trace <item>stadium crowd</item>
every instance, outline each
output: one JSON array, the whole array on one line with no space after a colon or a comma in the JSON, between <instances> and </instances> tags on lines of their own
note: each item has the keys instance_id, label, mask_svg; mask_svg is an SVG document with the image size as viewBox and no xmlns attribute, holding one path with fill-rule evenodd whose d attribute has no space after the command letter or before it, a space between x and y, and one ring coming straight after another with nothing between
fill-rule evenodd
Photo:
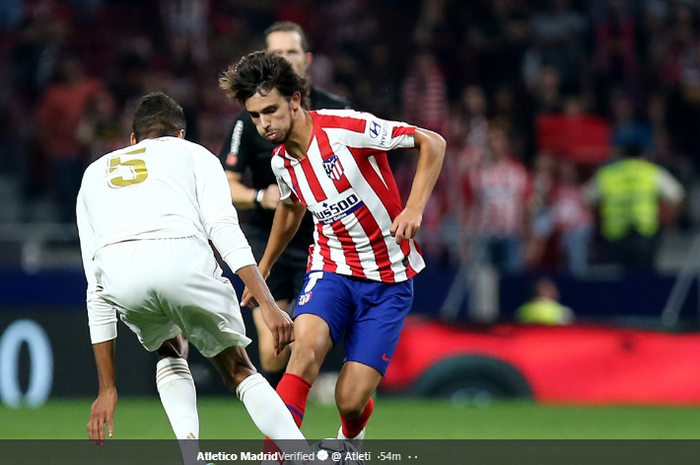
<instances>
[{"instance_id":1,"label":"stadium crowd","mask_svg":"<svg viewBox=\"0 0 700 465\"><path fill-rule=\"evenodd\" d=\"M0 214L0 221L74 221L75 199L85 165L105 153L124 145L137 99L148 92L162 90L183 105L187 119L187 137L218 153L238 110L216 85L220 73L247 52L263 48L262 31L276 20L300 23L310 39L314 59L310 77L316 85L349 99L355 109L369 111L383 118L402 120L440 132L449 141L446 165L424 216L420 241L427 256L448 261L477 256L507 270L566 268L584 274L590 262L605 261L605 236L599 232L596 207L589 200L590 181L605 162L632 153L667 169L689 193L698 179L700 143L700 6L692 0L493 0L478 2L439 0L159 0L11 0L0 5L0 74L0 194L5 205L19 205ZM692 226L687 202L679 208L658 210L660 226ZM401 191L407 194L416 158L396 156L392 161ZM652 255L654 246L639 250ZM51 208L40 209L49 199Z\"/></svg>"}]
</instances>

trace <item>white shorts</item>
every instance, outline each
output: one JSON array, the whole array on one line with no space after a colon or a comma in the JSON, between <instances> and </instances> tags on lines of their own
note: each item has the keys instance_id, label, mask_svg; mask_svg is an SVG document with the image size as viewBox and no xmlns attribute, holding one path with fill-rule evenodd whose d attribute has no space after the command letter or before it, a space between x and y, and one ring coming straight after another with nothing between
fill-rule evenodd
<instances>
[{"instance_id":1,"label":"white shorts","mask_svg":"<svg viewBox=\"0 0 700 465\"><path fill-rule=\"evenodd\" d=\"M98 251L95 260L98 269L97 278L102 287L98 294L116 307L122 320L138 337L143 346L149 351L155 351L166 341L175 337L182 332L205 357L211 358L231 346L247 346L251 341L245 334L245 328L239 304L233 287L228 279L224 277L208 243L200 237L192 236L187 238L129 241L106 246Z\"/></svg>"}]
</instances>

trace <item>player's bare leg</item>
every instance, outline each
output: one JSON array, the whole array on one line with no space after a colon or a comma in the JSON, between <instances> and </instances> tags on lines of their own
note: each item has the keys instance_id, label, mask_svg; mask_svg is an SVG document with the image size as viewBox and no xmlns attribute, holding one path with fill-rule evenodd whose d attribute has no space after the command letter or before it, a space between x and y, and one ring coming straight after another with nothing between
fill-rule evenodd
<instances>
[{"instance_id":1,"label":"player's bare leg","mask_svg":"<svg viewBox=\"0 0 700 465\"><path fill-rule=\"evenodd\" d=\"M299 427L301 426L305 412L308 393L319 372L321 366L326 355L333 346L328 324L321 318L315 315L303 314L297 317L295 321L295 342L286 371L277 387L277 391ZM266 441L265 451L274 451Z\"/></svg>"},{"instance_id":2,"label":"player's bare leg","mask_svg":"<svg viewBox=\"0 0 700 465\"><path fill-rule=\"evenodd\" d=\"M291 347L287 346L279 355L275 354L274 342L271 334L263 320L260 307L253 308L253 319L256 326L258 338L259 354L261 367L264 372L275 373L282 372L285 368L289 360L291 352ZM281 310L288 311L289 305L289 299L275 301Z\"/></svg>"},{"instance_id":3,"label":"player's bare leg","mask_svg":"<svg viewBox=\"0 0 700 465\"><path fill-rule=\"evenodd\" d=\"M230 347L210 359L222 376L224 381L228 388L235 392L244 404L251 418L261 432L274 441L281 451L292 454L299 451L307 453L311 451L304 437L281 398L269 384L265 378L256 371L243 347ZM279 440L302 440L293 442Z\"/></svg>"},{"instance_id":4,"label":"player's bare leg","mask_svg":"<svg viewBox=\"0 0 700 465\"><path fill-rule=\"evenodd\" d=\"M190 372L187 360L189 349L189 343L182 333L176 337L165 342L156 351L159 357L157 365L156 376L157 387L162 404L178 441L185 464L196 463L196 458L199 448L196 440L199 436L199 422L196 401L196 391L193 378Z\"/></svg>"},{"instance_id":5,"label":"player's bare leg","mask_svg":"<svg viewBox=\"0 0 700 465\"><path fill-rule=\"evenodd\" d=\"M327 323L320 317L310 314L302 314L295 319L295 338L294 347L285 373L277 386L277 391L287 407L291 412L298 426L301 426L305 412L308 395L311 386L317 377L321 366L325 357L332 347L332 341Z\"/></svg>"},{"instance_id":6,"label":"player's bare leg","mask_svg":"<svg viewBox=\"0 0 700 465\"><path fill-rule=\"evenodd\" d=\"M355 444L359 449L359 443L364 437L364 430L372 412L374 403L371 397L380 383L382 376L380 372L369 366L361 363L349 361L344 364L336 386L335 397L337 407L341 417L342 426L339 431L338 438L354 440Z\"/></svg>"},{"instance_id":7,"label":"player's bare leg","mask_svg":"<svg viewBox=\"0 0 700 465\"><path fill-rule=\"evenodd\" d=\"M333 346L333 344L328 325L323 319L315 315L309 314L301 314L295 320L295 338L294 347L287 368L286 372L303 378L307 383L312 384L316 380L322 364L326 356Z\"/></svg>"}]
</instances>

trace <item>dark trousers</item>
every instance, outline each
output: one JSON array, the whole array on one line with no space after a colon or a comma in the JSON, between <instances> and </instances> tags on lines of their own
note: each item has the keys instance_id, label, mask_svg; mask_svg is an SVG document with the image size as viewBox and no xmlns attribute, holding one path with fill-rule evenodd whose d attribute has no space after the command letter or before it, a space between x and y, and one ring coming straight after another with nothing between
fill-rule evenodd
<instances>
[{"instance_id":1,"label":"dark trousers","mask_svg":"<svg viewBox=\"0 0 700 465\"><path fill-rule=\"evenodd\" d=\"M658 234L651 237L646 237L634 231L618 241L605 241L606 256L609 261L623 266L630 269L652 269L658 246Z\"/></svg>"}]
</instances>

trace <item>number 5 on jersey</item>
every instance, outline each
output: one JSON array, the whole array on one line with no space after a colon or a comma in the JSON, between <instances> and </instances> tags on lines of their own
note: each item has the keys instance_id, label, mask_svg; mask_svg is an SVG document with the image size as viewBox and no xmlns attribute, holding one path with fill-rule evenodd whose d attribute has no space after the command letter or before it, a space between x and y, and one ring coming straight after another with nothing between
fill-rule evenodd
<instances>
[{"instance_id":1,"label":"number 5 on jersey","mask_svg":"<svg viewBox=\"0 0 700 465\"><path fill-rule=\"evenodd\" d=\"M140 159L133 159L122 162L120 156L110 157L110 165L108 171L110 174L114 173L114 176L110 177L108 181L109 187L117 189L130 186L141 183L148 177L148 172L144 161ZM144 148L125 154L129 155L146 152Z\"/></svg>"}]
</instances>

